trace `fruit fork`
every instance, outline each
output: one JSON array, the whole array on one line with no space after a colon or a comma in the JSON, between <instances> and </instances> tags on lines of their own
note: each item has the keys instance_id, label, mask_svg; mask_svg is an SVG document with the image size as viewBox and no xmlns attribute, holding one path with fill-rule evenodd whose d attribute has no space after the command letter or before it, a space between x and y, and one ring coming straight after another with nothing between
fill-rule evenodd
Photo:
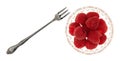
<instances>
[{"instance_id":1,"label":"fruit fork","mask_svg":"<svg viewBox=\"0 0 120 61\"><path fill-rule=\"evenodd\" d=\"M15 52L17 48L21 46L22 45L32 37L36 34L47 26L51 23L55 21L55 20L59 20L57 21L61 20L69 14L71 12L67 12L69 11L65 8L67 7L64 8L61 10L56 14L55 13L55 17L52 19L54 20L52 20L42 27L27 37L22 40L18 43L8 48L7 52L5 53L10 54L11 54Z\"/></svg>"}]
</instances>

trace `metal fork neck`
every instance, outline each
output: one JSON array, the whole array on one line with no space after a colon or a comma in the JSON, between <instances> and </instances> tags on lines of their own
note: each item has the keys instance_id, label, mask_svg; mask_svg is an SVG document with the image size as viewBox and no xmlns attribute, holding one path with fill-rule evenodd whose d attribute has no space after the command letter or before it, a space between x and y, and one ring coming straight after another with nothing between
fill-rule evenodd
<instances>
[{"instance_id":1,"label":"metal fork neck","mask_svg":"<svg viewBox=\"0 0 120 61\"><path fill-rule=\"evenodd\" d=\"M17 44L19 45L19 46L23 44L32 37L40 31L50 24L56 20L54 19L52 20L42 27L27 37Z\"/></svg>"}]
</instances>

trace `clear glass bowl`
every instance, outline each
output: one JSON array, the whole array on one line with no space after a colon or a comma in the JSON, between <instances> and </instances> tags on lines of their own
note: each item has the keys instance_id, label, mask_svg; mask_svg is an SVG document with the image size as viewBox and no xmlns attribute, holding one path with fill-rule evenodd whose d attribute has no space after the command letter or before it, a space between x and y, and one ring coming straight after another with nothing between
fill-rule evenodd
<instances>
[{"instance_id":1,"label":"clear glass bowl","mask_svg":"<svg viewBox=\"0 0 120 61\"><path fill-rule=\"evenodd\" d=\"M76 10L69 18L67 22L66 29L66 33L67 39L69 43L75 50L84 54L94 54L100 52L106 48L108 46L112 39L113 33L113 26L111 20L107 14L107 13L104 12L104 11L99 8L91 6L86 6L88 7L83 7ZM75 47L74 44L74 36L71 36L69 33L69 25L70 23L75 21L75 18L78 13L88 13L89 12L95 12L99 13L101 19L102 17L105 21L108 27L108 29L106 33L105 33L107 37L106 42L104 44L96 46L98 47L92 50L90 50L85 47L84 47L80 49Z\"/></svg>"}]
</instances>

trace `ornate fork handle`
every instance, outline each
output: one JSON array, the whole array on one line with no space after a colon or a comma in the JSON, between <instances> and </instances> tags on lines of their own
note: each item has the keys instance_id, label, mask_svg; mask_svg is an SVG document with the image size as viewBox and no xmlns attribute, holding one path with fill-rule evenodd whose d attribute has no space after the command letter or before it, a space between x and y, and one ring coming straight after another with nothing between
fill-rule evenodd
<instances>
[{"instance_id":1,"label":"ornate fork handle","mask_svg":"<svg viewBox=\"0 0 120 61\"><path fill-rule=\"evenodd\" d=\"M22 45L26 42L33 36L43 29L47 26L54 21L56 20L54 19L48 23L41 28L39 29L35 32L22 40L17 44L12 46L8 48L7 53L8 54L12 54L18 47Z\"/></svg>"}]
</instances>

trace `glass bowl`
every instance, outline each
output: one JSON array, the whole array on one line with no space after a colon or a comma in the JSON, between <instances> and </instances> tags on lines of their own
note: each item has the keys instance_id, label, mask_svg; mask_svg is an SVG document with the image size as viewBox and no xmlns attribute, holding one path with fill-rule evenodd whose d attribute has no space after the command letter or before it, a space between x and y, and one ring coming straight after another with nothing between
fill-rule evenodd
<instances>
[{"instance_id":1,"label":"glass bowl","mask_svg":"<svg viewBox=\"0 0 120 61\"><path fill-rule=\"evenodd\" d=\"M106 13L101 9L96 7L90 6L85 6L87 7L83 7L76 10L69 18L67 22L66 29L66 34L67 40L72 47L77 51L84 54L93 54L101 52L103 50L108 46L112 39L113 33L113 27L112 22L110 18L107 14L108 13ZM107 37L107 38L105 43L101 45L99 45L94 49L90 50L85 47L81 48L80 49L75 47L74 44L74 36L70 35L69 32L69 25L70 23L75 21L75 18L78 13L88 13L89 12L95 12L99 13L100 18L103 18L105 21L108 27L108 29L106 33L105 33Z\"/></svg>"}]
</instances>

